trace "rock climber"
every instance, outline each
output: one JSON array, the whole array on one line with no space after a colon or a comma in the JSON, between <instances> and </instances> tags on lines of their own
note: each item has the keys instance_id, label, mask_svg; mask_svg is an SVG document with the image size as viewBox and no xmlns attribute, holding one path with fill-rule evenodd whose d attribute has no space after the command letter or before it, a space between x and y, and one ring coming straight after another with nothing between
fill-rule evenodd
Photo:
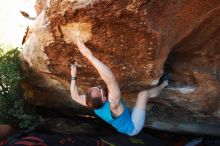
<instances>
[{"instance_id":1,"label":"rock climber","mask_svg":"<svg viewBox=\"0 0 220 146\"><path fill-rule=\"evenodd\" d=\"M113 126L117 131L131 136L135 135L139 133L143 127L145 122L146 109L146 105L149 99L157 97L160 93L168 84L168 74L164 74L160 79L159 85L153 88L146 90L141 91L138 93L136 102L134 108L130 111L128 107L125 102L121 98L121 92L117 81L114 75L110 69L106 65L96 58L90 50L84 44L78 37L76 40L76 44L83 56L85 56L97 70L101 78L103 79L107 86L108 92L103 87L99 86L92 87L88 89L87 93L84 95L80 95L78 91L76 82L77 76L77 71L76 64L71 64L71 81L70 90L72 99L80 104L89 108L90 109L94 110L95 114L105 121Z\"/></svg>"}]
</instances>

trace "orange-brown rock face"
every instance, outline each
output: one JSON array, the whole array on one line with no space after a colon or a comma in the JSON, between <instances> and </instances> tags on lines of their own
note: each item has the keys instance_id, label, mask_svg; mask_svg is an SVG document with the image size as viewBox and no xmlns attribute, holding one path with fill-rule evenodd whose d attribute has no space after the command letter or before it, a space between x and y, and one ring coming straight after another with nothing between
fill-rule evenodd
<instances>
[{"instance_id":1,"label":"orange-brown rock face","mask_svg":"<svg viewBox=\"0 0 220 146\"><path fill-rule=\"evenodd\" d=\"M129 105L133 105L138 91L151 87L158 79L162 73L164 64L167 63L170 65L170 73L171 81L170 86L163 91L159 98L155 99L151 102L157 106L157 112L150 117L146 125L161 129L174 130L178 130L218 135L220 127L220 89L220 48L220 4L219 0L186 0L182 1L170 0L148 0L55 0L49 0L45 3L38 3L42 4L39 14L25 39L24 48L22 52L24 67L29 79L23 84L27 91L27 96L29 101L38 105L53 107L59 107L70 106L80 110L81 108L76 104L72 103L69 92L70 78L70 63L77 61L79 65L78 70L78 84L80 92L85 92L88 87L103 83L96 70L80 53L74 44L75 40L73 33L79 30L81 33L81 38L91 50L95 56L109 66L115 75L120 85L123 94L123 98Z\"/></svg>"}]
</instances>

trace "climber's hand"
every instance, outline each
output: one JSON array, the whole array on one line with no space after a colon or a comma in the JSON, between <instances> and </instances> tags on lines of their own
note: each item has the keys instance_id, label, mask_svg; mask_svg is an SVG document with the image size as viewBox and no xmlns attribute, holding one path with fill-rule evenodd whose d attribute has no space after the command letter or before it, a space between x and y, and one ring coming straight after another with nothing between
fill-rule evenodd
<instances>
[{"instance_id":1,"label":"climber's hand","mask_svg":"<svg viewBox=\"0 0 220 146\"><path fill-rule=\"evenodd\" d=\"M76 62L73 64L71 64L71 77L76 77L77 73L77 67L76 69L77 63Z\"/></svg>"}]
</instances>

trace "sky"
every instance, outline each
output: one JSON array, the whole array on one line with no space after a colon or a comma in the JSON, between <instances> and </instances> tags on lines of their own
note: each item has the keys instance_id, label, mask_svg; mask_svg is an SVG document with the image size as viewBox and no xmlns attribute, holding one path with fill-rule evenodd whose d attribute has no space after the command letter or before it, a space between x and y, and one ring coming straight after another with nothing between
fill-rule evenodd
<instances>
[{"instance_id":1,"label":"sky","mask_svg":"<svg viewBox=\"0 0 220 146\"><path fill-rule=\"evenodd\" d=\"M25 18L20 14L20 10L27 12L31 15L29 16L35 16L34 6L35 0L0 0L0 42L1 46L2 44L7 46L20 47L21 45L22 40L23 36L25 33L26 27L32 23L34 22Z\"/></svg>"}]
</instances>

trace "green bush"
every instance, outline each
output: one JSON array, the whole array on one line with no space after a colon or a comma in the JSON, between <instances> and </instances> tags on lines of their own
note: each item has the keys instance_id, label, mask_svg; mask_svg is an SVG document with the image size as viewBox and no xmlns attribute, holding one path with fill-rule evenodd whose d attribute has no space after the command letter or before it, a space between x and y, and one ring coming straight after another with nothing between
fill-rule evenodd
<instances>
[{"instance_id":1,"label":"green bush","mask_svg":"<svg viewBox=\"0 0 220 146\"><path fill-rule=\"evenodd\" d=\"M3 49L0 48L0 92L1 90L0 97L0 123L5 124L10 124L14 126L16 126L22 129L30 130L35 129L38 123L38 117L36 113L24 99L23 92L21 88L20 89L20 84L22 79L21 72L21 64L19 58L19 53L18 49L13 49L5 53L4 53Z\"/></svg>"}]
</instances>

